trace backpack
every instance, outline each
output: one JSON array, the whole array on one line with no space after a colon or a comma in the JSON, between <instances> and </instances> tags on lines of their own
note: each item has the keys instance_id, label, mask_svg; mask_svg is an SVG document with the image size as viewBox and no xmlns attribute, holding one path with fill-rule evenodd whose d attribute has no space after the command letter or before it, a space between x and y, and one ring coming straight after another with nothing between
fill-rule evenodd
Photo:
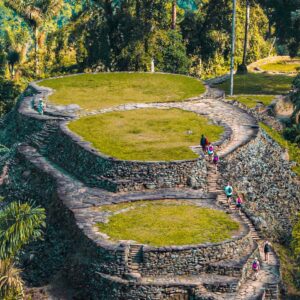
<instances>
[{"instance_id":1,"label":"backpack","mask_svg":"<svg viewBox=\"0 0 300 300\"><path fill-rule=\"evenodd\" d=\"M232 191L232 187L228 187L227 189L227 193L230 194L232 194L233 190Z\"/></svg>"},{"instance_id":2,"label":"backpack","mask_svg":"<svg viewBox=\"0 0 300 300\"><path fill-rule=\"evenodd\" d=\"M256 261L257 260L253 261L252 265L252 269L255 270L257 270L258 266L258 262Z\"/></svg>"},{"instance_id":3,"label":"backpack","mask_svg":"<svg viewBox=\"0 0 300 300\"><path fill-rule=\"evenodd\" d=\"M269 244L266 243L264 246L264 252L269 252L270 251L270 247Z\"/></svg>"}]
</instances>

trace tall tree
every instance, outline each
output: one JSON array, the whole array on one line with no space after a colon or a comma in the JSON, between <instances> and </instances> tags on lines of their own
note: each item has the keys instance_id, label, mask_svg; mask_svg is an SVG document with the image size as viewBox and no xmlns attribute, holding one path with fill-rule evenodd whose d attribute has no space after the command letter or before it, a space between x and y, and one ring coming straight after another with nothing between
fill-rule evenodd
<instances>
[{"instance_id":1,"label":"tall tree","mask_svg":"<svg viewBox=\"0 0 300 300\"><path fill-rule=\"evenodd\" d=\"M171 26L174 31L176 28L177 12L177 2L176 0L172 0L172 26Z\"/></svg>"},{"instance_id":2,"label":"tall tree","mask_svg":"<svg viewBox=\"0 0 300 300\"><path fill-rule=\"evenodd\" d=\"M41 27L48 21L59 13L63 3L63 0L5 0L5 4L12 9L22 17L28 24L32 30L34 37L35 59L35 74L38 75L39 68L38 66L39 62L38 55L39 39L40 35L39 35Z\"/></svg>"},{"instance_id":3,"label":"tall tree","mask_svg":"<svg viewBox=\"0 0 300 300\"><path fill-rule=\"evenodd\" d=\"M238 66L238 73L247 73L247 61L248 43L249 32L250 20L250 0L246 0L246 6L245 4L246 9L245 16L245 22L244 37L243 56L241 65Z\"/></svg>"}]
</instances>

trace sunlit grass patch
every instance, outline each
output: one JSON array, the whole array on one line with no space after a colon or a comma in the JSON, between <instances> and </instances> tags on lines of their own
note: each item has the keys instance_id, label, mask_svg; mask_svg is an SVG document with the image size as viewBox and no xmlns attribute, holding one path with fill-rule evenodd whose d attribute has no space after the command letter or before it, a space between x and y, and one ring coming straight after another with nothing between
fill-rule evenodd
<instances>
[{"instance_id":1,"label":"sunlit grass patch","mask_svg":"<svg viewBox=\"0 0 300 300\"><path fill-rule=\"evenodd\" d=\"M259 103L261 103L266 106L270 105L273 100L274 100L275 96L273 95L237 95L239 96L234 96L228 97L225 99L231 100L235 100L245 105L250 108L254 108Z\"/></svg>"},{"instance_id":2,"label":"sunlit grass patch","mask_svg":"<svg viewBox=\"0 0 300 300\"><path fill-rule=\"evenodd\" d=\"M286 94L291 88L293 78L292 76L277 75L249 73L245 75L234 75L234 94L237 95L243 94L248 95L275 95ZM230 81L226 80L225 82L215 86L221 89L225 90L226 94L229 94L230 88Z\"/></svg>"},{"instance_id":3,"label":"sunlit grass patch","mask_svg":"<svg viewBox=\"0 0 300 300\"><path fill-rule=\"evenodd\" d=\"M288 58L284 59L279 59L278 61L270 63L263 64L259 65L260 68L265 71L276 72L295 72L300 71L300 58Z\"/></svg>"},{"instance_id":4,"label":"sunlit grass patch","mask_svg":"<svg viewBox=\"0 0 300 300\"><path fill-rule=\"evenodd\" d=\"M114 112L84 117L74 121L69 124L69 128L77 134L81 136L87 141L91 142L94 148L107 155L117 158L127 160L158 161L165 161L189 159L197 158L197 154L192 151L189 146L195 145L199 145L200 136L203 132L211 142L219 140L221 135L224 131L223 127L212 124L206 117L200 116L195 113L185 111L178 109L137 109L137 110Z\"/></svg>"},{"instance_id":5,"label":"sunlit grass patch","mask_svg":"<svg viewBox=\"0 0 300 300\"><path fill-rule=\"evenodd\" d=\"M107 224L101 223L96 224L101 232L105 233L113 240L133 240L139 243L156 246L177 245L199 244L208 242L213 243L219 242L230 238L236 233L239 228L239 224L230 217L229 215L222 211L197 206L188 201L164 200L157 200L153 201L146 201L127 203L125 208L123 203L109 206L112 213Z\"/></svg>"},{"instance_id":6,"label":"sunlit grass patch","mask_svg":"<svg viewBox=\"0 0 300 300\"><path fill-rule=\"evenodd\" d=\"M49 98L51 102L61 105L77 104L84 109L91 110L120 105L121 104L141 102L141 103L154 102L158 102L181 101L202 94L205 90L204 85L199 81L193 78L181 75L163 74L137 73L101 73L97 74L86 74L53 79L43 80L40 85L52 88L56 91Z\"/></svg>"}]
</instances>

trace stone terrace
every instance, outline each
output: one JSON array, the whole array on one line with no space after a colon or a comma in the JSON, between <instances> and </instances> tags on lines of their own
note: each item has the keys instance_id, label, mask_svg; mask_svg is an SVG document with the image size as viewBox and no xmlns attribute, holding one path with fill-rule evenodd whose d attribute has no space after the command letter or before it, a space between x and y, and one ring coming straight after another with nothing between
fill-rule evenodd
<instances>
[{"instance_id":1,"label":"stone terrace","mask_svg":"<svg viewBox=\"0 0 300 300\"><path fill-rule=\"evenodd\" d=\"M83 286L88 283L89 288L85 290L87 297L95 299L189 299L278 299L279 281L279 265L276 255L272 252L270 265L263 263L259 280L253 281L250 274L252 260L255 256L260 257L262 253L260 237L246 215L239 216L232 208L226 206L220 183L220 173L214 171L203 155L198 160L187 162L172 162L168 165L158 162L150 162L145 168L141 168L142 163L113 160L99 153L88 144L64 129L66 121L75 118L74 106L58 111L53 107L42 117L29 107L32 96L27 96L20 101L15 111L6 117L4 130L0 137L2 142L8 144L20 143L17 149L15 161L10 163L8 179L3 190L21 190L25 193L35 193L48 200L41 203L48 208L54 205L65 211L71 227L66 229L78 240L78 247L73 255L84 254L86 262L83 269L80 264L65 267L81 270L76 275L68 274L69 281ZM223 243L165 247L152 247L125 241L113 243L106 239L95 228L95 223L103 220L103 216L93 208L101 205L139 200L145 199L193 199L203 204L226 210L243 224L243 234ZM230 154L257 138L257 123L254 118L242 110L222 101L222 94L209 90L205 95L182 103L138 104L116 107L108 110L135 109L148 107L165 108L175 107L206 115L214 122L221 124L226 128L225 134L220 142L218 151L224 159ZM48 94L52 91L33 85L31 89L38 93ZM121 165L128 170L124 173L117 168ZM201 154L198 146L193 146L193 150ZM90 172L94 172L93 180L89 179ZM18 180L13 180L12 175L19 176ZM151 177L153 172L157 172L155 178ZM107 109L96 113L106 113ZM93 164L100 167L92 169ZM112 177L113 172L120 175ZM169 174L168 168L173 169Z\"/></svg>"}]
</instances>

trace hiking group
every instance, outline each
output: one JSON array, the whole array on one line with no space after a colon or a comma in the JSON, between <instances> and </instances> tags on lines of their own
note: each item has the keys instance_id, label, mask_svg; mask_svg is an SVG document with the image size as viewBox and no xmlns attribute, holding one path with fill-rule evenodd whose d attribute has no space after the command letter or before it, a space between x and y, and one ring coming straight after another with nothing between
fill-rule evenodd
<instances>
[{"instance_id":1,"label":"hiking group","mask_svg":"<svg viewBox=\"0 0 300 300\"><path fill-rule=\"evenodd\" d=\"M208 155L208 160L213 163L216 167L216 172L217 170L219 161L219 157L215 151L214 147L208 140L207 138L203 133L200 140L200 145L202 149L203 153ZM253 280L257 280L261 266L258 257L255 257L253 261L252 262L251 268L253 276ZM228 182L224 189L225 194L227 199L227 203L230 209L230 206L233 200L234 200L233 195L234 190L230 183ZM269 263L269 254L271 251L271 244L269 241L265 241L264 245L263 246L264 255L265 255L264 259L266 263ZM238 213L241 214L241 211L243 202L243 198L241 194L242 193L237 193L237 196L235 200L235 209L238 210Z\"/></svg>"},{"instance_id":2,"label":"hiking group","mask_svg":"<svg viewBox=\"0 0 300 300\"><path fill-rule=\"evenodd\" d=\"M210 161L216 166L216 171L217 169L218 164L219 160L219 157L217 153L216 153L213 145L208 140L206 136L202 134L200 141L200 146L202 147L202 151L208 155Z\"/></svg>"}]
</instances>

